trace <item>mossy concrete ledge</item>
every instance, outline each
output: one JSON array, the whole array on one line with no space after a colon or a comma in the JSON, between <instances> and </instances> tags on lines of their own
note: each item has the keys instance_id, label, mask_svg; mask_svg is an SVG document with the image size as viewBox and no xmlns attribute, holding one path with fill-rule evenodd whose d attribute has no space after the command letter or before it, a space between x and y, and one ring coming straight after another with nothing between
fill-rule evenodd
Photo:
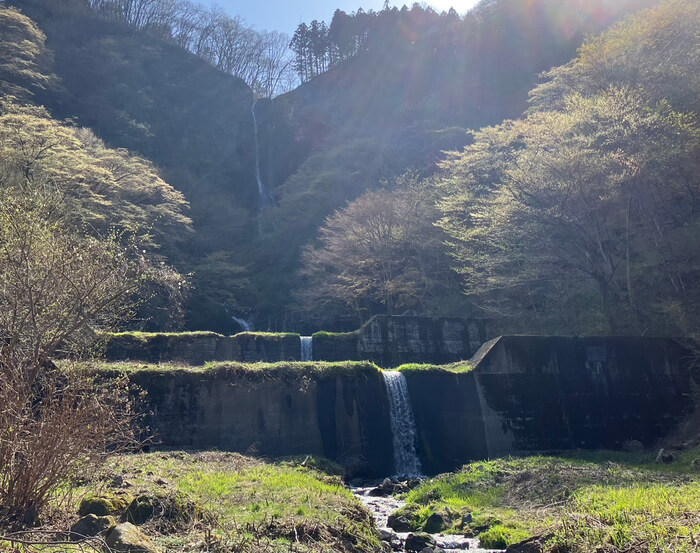
<instances>
[{"instance_id":1,"label":"mossy concrete ledge","mask_svg":"<svg viewBox=\"0 0 700 553\"><path fill-rule=\"evenodd\" d=\"M488 321L451 318L437 318L406 316L375 316L356 331L345 333L319 332L313 335L313 360L330 361L369 360L383 367L393 367L406 363L426 363L443 364L470 358L484 341L491 337ZM300 335L294 333L243 332L231 337L211 332L159 333L125 332L106 335L105 359L113 361L175 362L192 365L198 365L211 361L271 362L300 360L301 354Z\"/></svg>"},{"instance_id":2,"label":"mossy concrete ledge","mask_svg":"<svg viewBox=\"0 0 700 553\"><path fill-rule=\"evenodd\" d=\"M377 476L390 475L392 468L392 439L389 424L388 400L378 366L364 362L328 363L296 363L286 363L245 365L237 363L221 363L199 368L148 366L128 370L131 381L147 392L146 399L150 414L146 422L153 432L155 443L168 447L225 450L266 456L319 455L345 465L350 473ZM125 368L117 366L103 371Z\"/></svg>"},{"instance_id":3,"label":"mossy concrete ledge","mask_svg":"<svg viewBox=\"0 0 700 553\"><path fill-rule=\"evenodd\" d=\"M106 335L105 358L111 361L140 361L152 363L173 362L195 366L214 361L273 362L295 360L300 360L300 338L298 334L288 333L245 332L230 336L226 336L212 332L157 333L124 332Z\"/></svg>"}]
</instances>

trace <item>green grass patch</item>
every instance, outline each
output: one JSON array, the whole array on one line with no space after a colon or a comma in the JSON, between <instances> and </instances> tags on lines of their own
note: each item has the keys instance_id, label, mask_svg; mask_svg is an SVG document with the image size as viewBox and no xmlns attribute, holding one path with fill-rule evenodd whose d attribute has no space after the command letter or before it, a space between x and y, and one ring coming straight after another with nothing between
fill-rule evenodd
<instances>
[{"instance_id":1,"label":"green grass patch","mask_svg":"<svg viewBox=\"0 0 700 553\"><path fill-rule=\"evenodd\" d=\"M91 368L105 373L114 372L126 373L143 372L150 372L154 374L175 373L200 373L212 375L230 375L243 374L275 376L310 377L326 378L340 376L373 376L379 373L380 368L371 362L361 361L329 362L319 361L302 362L298 361L288 361L272 363L242 363L226 361L220 362L211 362L198 366L181 365L168 363L158 364L151 364L135 362L93 362L89 364Z\"/></svg>"},{"instance_id":2,"label":"green grass patch","mask_svg":"<svg viewBox=\"0 0 700 553\"><path fill-rule=\"evenodd\" d=\"M335 470L334 464L322 459L311 458L302 460L291 458L281 462L268 462L234 453L212 452L193 453L175 451L117 456L112 459L98 479L74 489L75 499L69 509L76 513L80 497L111 493L115 475L128 484L128 492L134 496L151 495L185 498L188 504L196 505L197 517L190 524L174 526L153 519L141 527L163 551L202 551L203 542L210 544L204 550L249 553L315 552L359 553L381 550L373 519L343 484L342 477L331 473ZM52 553L67 550L54 547L45 550ZM314 467L321 467L328 472L323 472Z\"/></svg>"},{"instance_id":3,"label":"green grass patch","mask_svg":"<svg viewBox=\"0 0 700 553\"><path fill-rule=\"evenodd\" d=\"M475 368L468 363L469 362L462 361L444 365L422 364L413 363L401 365L395 369L407 374L412 373L435 373L439 374L444 373L466 373L470 372Z\"/></svg>"},{"instance_id":4,"label":"green grass patch","mask_svg":"<svg viewBox=\"0 0 700 553\"><path fill-rule=\"evenodd\" d=\"M429 479L406 495L406 505L402 510L418 530L432 513L440 513L450 526L448 531L477 535L485 548L502 548L532 536L547 535L545 550L581 553L599 550L612 553L629 550L659 553L696 553L700 537L700 475L691 464L693 459L700 457L700 448L677 455L675 462L669 465L655 465L653 453L595 452L575 452L559 457L532 456L471 463L459 471Z\"/></svg>"}]
</instances>

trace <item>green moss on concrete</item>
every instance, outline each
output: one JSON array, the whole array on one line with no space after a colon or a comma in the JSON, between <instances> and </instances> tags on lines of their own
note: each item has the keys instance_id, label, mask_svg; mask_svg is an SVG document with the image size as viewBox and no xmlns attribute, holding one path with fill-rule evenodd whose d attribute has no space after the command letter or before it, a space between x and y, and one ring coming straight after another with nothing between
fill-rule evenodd
<instances>
[{"instance_id":1,"label":"green moss on concrete","mask_svg":"<svg viewBox=\"0 0 700 553\"><path fill-rule=\"evenodd\" d=\"M112 373L117 374L150 373L154 375L185 374L200 374L210 376L224 375L277 376L332 378L339 376L349 376L376 375L381 369L373 363L362 361L326 362L310 362L292 361L290 362L264 363L213 362L198 366L192 366L173 364L153 364L122 362L107 362L93 363L89 366L101 374L108 375Z\"/></svg>"},{"instance_id":2,"label":"green moss on concrete","mask_svg":"<svg viewBox=\"0 0 700 553\"><path fill-rule=\"evenodd\" d=\"M450 373L455 374L473 372L474 367L467 362L463 361L444 365L422 364L405 364L400 366L395 369L404 373L431 373L435 374Z\"/></svg>"},{"instance_id":3,"label":"green moss on concrete","mask_svg":"<svg viewBox=\"0 0 700 553\"><path fill-rule=\"evenodd\" d=\"M284 333L264 332L250 331L246 331L235 334L235 337L246 337L256 339L262 339L274 341L280 341L286 339L299 339L300 335L297 333Z\"/></svg>"},{"instance_id":4,"label":"green moss on concrete","mask_svg":"<svg viewBox=\"0 0 700 553\"><path fill-rule=\"evenodd\" d=\"M195 337L222 337L225 335L210 331L169 332L151 332L129 331L124 332L108 333L104 335L106 339L113 338L132 338L144 342L152 339L162 337L187 339Z\"/></svg>"}]
</instances>

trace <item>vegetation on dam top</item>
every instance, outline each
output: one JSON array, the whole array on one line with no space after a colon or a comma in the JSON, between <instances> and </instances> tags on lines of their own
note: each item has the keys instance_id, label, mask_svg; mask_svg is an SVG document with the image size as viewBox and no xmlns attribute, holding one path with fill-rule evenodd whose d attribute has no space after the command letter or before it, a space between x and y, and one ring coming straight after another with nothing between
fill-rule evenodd
<instances>
[{"instance_id":1,"label":"vegetation on dam top","mask_svg":"<svg viewBox=\"0 0 700 553\"><path fill-rule=\"evenodd\" d=\"M303 362L299 361L268 363L261 362L255 363L227 362L211 362L198 366L179 364L149 364L134 362L103 363L99 362L91 363L90 367L102 373L116 372L125 373L146 372L155 374L190 373L198 373L213 376L231 374L241 375L246 374L257 375L307 377L311 376L324 377L370 375L380 372L380 368L371 362L357 361L335 362L325 362L319 361Z\"/></svg>"}]
</instances>

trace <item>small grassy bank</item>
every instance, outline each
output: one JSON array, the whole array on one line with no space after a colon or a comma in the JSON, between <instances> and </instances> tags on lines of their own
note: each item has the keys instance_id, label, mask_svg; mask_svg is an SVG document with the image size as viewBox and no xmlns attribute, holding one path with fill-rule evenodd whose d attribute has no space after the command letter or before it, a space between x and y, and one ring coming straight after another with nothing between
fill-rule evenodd
<instances>
[{"instance_id":1,"label":"small grassy bank","mask_svg":"<svg viewBox=\"0 0 700 553\"><path fill-rule=\"evenodd\" d=\"M395 369L407 374L414 373L433 373L437 374L444 373L467 373L473 371L474 367L465 361L457 362L443 365L425 364L420 364L414 363L401 365Z\"/></svg>"},{"instance_id":2,"label":"small grassy bank","mask_svg":"<svg viewBox=\"0 0 700 553\"><path fill-rule=\"evenodd\" d=\"M545 536L545 551L552 553L587 553L593 551L601 553L691 553L700 550L700 471L690 464L700 454L700 448L683 453L671 465L656 465L652 454L630 454L615 452L583 453L565 457L540 457L514 458L471 463L458 472L439 476L429 480L406 495L407 505L401 510L418 530L432 513L441 513L449 526L449 531L479 536L484 547L504 547L532 536Z\"/></svg>"},{"instance_id":3,"label":"small grassy bank","mask_svg":"<svg viewBox=\"0 0 700 553\"><path fill-rule=\"evenodd\" d=\"M330 473L337 472L331 465L329 472L321 472L331 464L308 458L302 467L302 460L289 460L272 463L233 453L208 452L196 453L176 451L119 456L114 458L96 481L84 483L73 491L73 501L64 508L68 514L62 523L65 528L76 519L81 497L122 494L132 497L143 495L176 498L178 503L190 505L188 517L181 518L155 516L140 527L156 544L161 551L196 551L253 553L316 552L360 553L379 550L380 546L373 521L357 500L343 485L341 477ZM62 546L43 549L52 553L71 550Z\"/></svg>"},{"instance_id":4,"label":"small grassy bank","mask_svg":"<svg viewBox=\"0 0 700 553\"><path fill-rule=\"evenodd\" d=\"M203 365L193 366L170 363L153 364L134 362L97 362L90 365L92 369L106 373L115 372L126 373L147 372L155 374L180 373L197 373L213 375L227 373L241 375L245 374L272 377L290 376L295 378L304 377L327 378L346 375L351 376L374 375L380 370L374 363L363 361L353 361L335 362L313 361L306 362L296 361L288 361L272 363L259 362L255 363L246 363L224 361L220 362L210 362Z\"/></svg>"}]
</instances>

